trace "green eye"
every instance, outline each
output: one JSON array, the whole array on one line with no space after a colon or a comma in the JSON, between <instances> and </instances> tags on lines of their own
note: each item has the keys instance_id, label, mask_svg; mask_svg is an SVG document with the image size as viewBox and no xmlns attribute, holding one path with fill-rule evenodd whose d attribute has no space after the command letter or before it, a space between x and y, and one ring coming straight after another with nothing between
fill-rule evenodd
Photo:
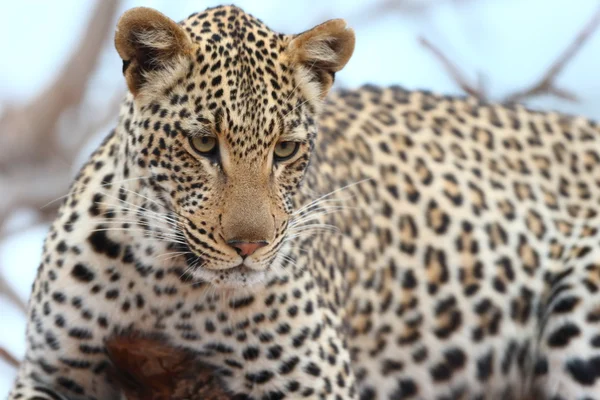
<instances>
[{"instance_id":1,"label":"green eye","mask_svg":"<svg viewBox=\"0 0 600 400\"><path fill-rule=\"evenodd\" d=\"M291 158L295 155L299 148L300 144L299 142L288 141L278 142L274 149L274 159L277 161L283 161L287 160Z\"/></svg>"},{"instance_id":2,"label":"green eye","mask_svg":"<svg viewBox=\"0 0 600 400\"><path fill-rule=\"evenodd\" d=\"M216 151L218 147L218 143L216 138L212 136L199 136L190 138L190 143L195 150L202 155L208 156L209 155L213 155Z\"/></svg>"}]
</instances>

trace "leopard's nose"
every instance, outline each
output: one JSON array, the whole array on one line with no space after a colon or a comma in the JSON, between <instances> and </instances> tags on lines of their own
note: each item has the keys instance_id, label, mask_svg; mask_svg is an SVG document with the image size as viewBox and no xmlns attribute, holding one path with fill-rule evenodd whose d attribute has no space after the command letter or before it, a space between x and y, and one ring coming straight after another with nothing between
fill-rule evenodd
<instances>
[{"instance_id":1,"label":"leopard's nose","mask_svg":"<svg viewBox=\"0 0 600 400\"><path fill-rule=\"evenodd\" d=\"M269 243L266 241L255 241L251 242L235 240L231 240L226 243L235 249L240 256L246 257L251 255L257 250L262 247L266 246Z\"/></svg>"}]
</instances>

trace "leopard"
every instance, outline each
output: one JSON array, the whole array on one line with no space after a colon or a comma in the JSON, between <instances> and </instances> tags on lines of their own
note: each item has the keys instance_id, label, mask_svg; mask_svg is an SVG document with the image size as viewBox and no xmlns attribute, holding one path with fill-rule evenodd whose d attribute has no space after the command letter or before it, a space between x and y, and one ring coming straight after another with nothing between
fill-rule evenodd
<instances>
[{"instance_id":1,"label":"leopard","mask_svg":"<svg viewBox=\"0 0 600 400\"><path fill-rule=\"evenodd\" d=\"M447 96L428 91L367 84L355 89L332 88L336 76L352 58L356 36L343 19L330 20L299 34L279 34L236 6L222 6L195 13L179 23L151 8L135 8L125 12L116 26L115 47L122 60L127 90L116 126L80 170L49 231L28 307L27 350L9 399L114 399L123 396L113 378L107 345L115 335L159 337L215 371L232 399L600 399L600 128L596 122L582 116L531 110L522 105L489 102L469 96Z\"/></svg>"}]
</instances>

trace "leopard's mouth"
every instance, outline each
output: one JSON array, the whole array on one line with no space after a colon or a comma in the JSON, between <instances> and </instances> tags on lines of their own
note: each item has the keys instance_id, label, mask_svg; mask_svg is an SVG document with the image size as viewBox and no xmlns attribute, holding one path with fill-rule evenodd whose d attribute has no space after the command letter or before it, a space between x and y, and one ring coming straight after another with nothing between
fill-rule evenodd
<instances>
[{"instance_id":1,"label":"leopard's mouth","mask_svg":"<svg viewBox=\"0 0 600 400\"><path fill-rule=\"evenodd\" d=\"M213 269L205 267L206 263L210 261L196 254L191 247L180 243L177 247L176 251L183 253L186 261L186 269L195 282L202 281L220 287L229 288L253 286L260 283L264 282L266 274L266 270L256 270L246 265L243 261L234 267L222 269Z\"/></svg>"}]
</instances>

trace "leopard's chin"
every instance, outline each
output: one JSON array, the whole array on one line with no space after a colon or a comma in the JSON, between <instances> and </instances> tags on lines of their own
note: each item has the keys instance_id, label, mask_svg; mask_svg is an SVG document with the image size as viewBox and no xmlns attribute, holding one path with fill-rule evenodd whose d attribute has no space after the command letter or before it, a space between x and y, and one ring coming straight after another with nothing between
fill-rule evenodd
<instances>
[{"instance_id":1,"label":"leopard's chin","mask_svg":"<svg viewBox=\"0 0 600 400\"><path fill-rule=\"evenodd\" d=\"M244 265L239 265L239 266L223 270L213 270L201 267L194 270L192 274L195 280L199 280L211 284L214 288L223 289L249 288L263 286L266 282L267 271L262 270L258 271L250 269Z\"/></svg>"}]
</instances>

